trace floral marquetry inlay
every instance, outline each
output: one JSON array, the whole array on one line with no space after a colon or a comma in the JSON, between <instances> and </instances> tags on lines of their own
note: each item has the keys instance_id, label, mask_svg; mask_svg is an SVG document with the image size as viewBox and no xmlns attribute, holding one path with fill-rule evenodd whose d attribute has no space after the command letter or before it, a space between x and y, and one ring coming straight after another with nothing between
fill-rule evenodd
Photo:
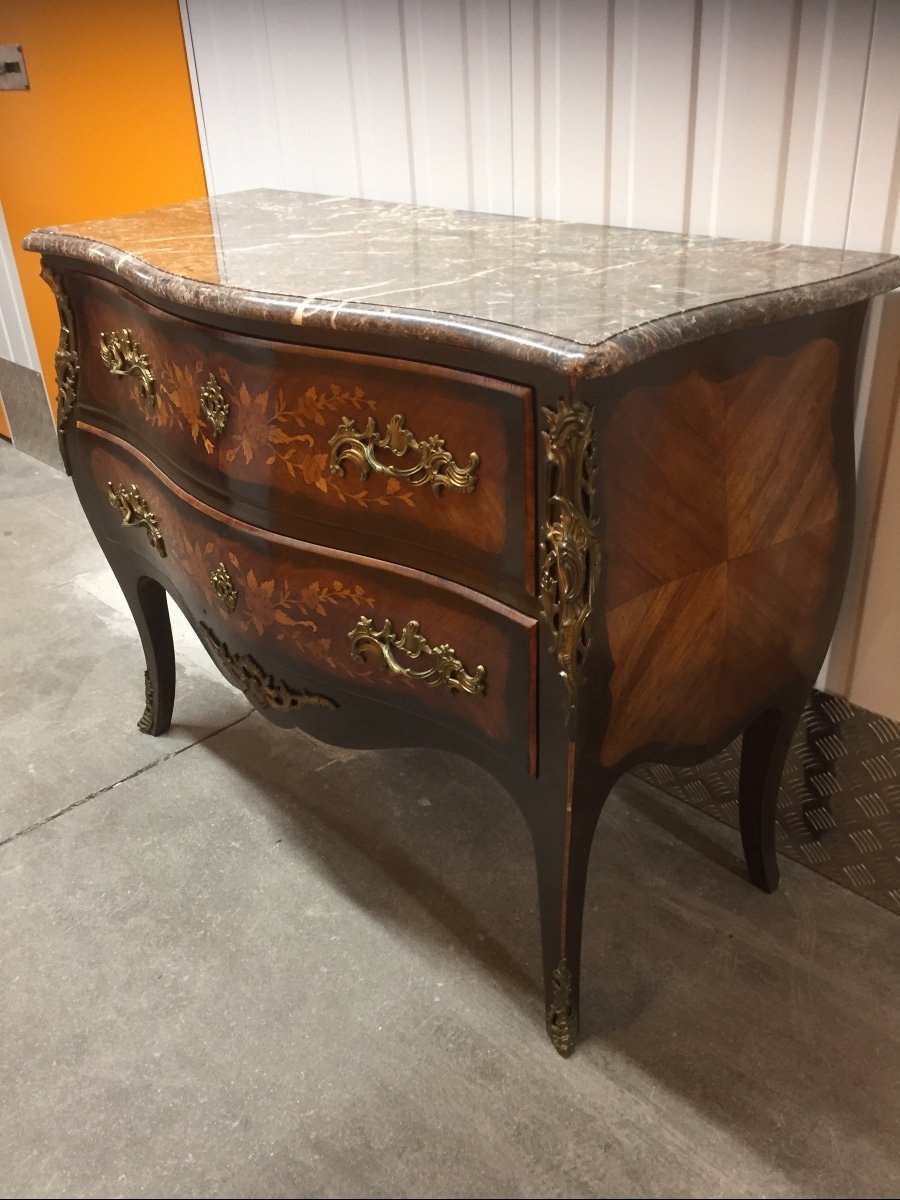
<instances>
[{"instance_id":1,"label":"floral marquetry inlay","mask_svg":"<svg viewBox=\"0 0 900 1200\"><path fill-rule=\"evenodd\" d=\"M211 456L217 451L222 462L240 468L252 478L281 472L305 486L364 509L386 507L399 503L412 508L414 501L411 485L401 477L390 476L378 487L353 482L332 471L330 436L348 411L367 418L376 407L360 387L344 388L332 382L294 392L281 388L256 390L219 365L213 377L200 361L185 365L163 359L159 365L155 407L147 413L149 421L161 430L186 433Z\"/></svg>"},{"instance_id":2,"label":"floral marquetry inlay","mask_svg":"<svg viewBox=\"0 0 900 1200\"><path fill-rule=\"evenodd\" d=\"M173 554L194 585L206 594L211 586L225 609L233 615L233 626L249 636L267 636L276 641L291 643L308 655L333 668L338 666L333 640L322 626L330 611L339 608L354 611L375 606L363 585L348 583L334 577L298 582L295 575L264 577L252 566L244 567L235 551L226 551L223 559L221 546L211 541L199 543L180 522L168 538L174 547Z\"/></svg>"}]
</instances>

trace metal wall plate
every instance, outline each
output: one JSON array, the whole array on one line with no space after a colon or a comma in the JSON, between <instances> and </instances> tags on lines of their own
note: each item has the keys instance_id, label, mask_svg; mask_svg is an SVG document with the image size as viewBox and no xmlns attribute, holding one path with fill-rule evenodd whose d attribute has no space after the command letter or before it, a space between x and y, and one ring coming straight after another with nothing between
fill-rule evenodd
<instances>
[{"instance_id":1,"label":"metal wall plate","mask_svg":"<svg viewBox=\"0 0 900 1200\"><path fill-rule=\"evenodd\" d=\"M1 44L0 49L0 90L26 90L30 88L27 75L22 47L17 44Z\"/></svg>"},{"instance_id":2,"label":"metal wall plate","mask_svg":"<svg viewBox=\"0 0 900 1200\"><path fill-rule=\"evenodd\" d=\"M814 690L786 762L777 809L777 850L889 910L900 913L900 724L834 696ZM740 754L740 738L715 757L693 768L650 765L637 768L635 774L695 807L734 826L738 824L737 788Z\"/></svg>"}]
</instances>

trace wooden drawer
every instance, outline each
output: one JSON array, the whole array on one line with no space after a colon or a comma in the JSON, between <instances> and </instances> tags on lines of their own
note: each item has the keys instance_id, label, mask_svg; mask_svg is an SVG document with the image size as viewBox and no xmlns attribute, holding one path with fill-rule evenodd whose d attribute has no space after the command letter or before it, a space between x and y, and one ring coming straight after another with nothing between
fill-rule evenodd
<instances>
[{"instance_id":1,"label":"wooden drawer","mask_svg":"<svg viewBox=\"0 0 900 1200\"><path fill-rule=\"evenodd\" d=\"M113 284L77 273L69 281L81 350L80 415L146 449L174 481L216 508L273 531L429 570L509 599L534 591L534 532L532 394L528 388L464 372L381 357L325 350L226 333L155 310Z\"/></svg>"},{"instance_id":2,"label":"wooden drawer","mask_svg":"<svg viewBox=\"0 0 900 1200\"><path fill-rule=\"evenodd\" d=\"M327 550L253 528L214 511L181 491L147 460L107 434L89 431L80 423L75 476L86 509L94 514L97 536L141 556L170 582L198 624L211 652L226 672L260 707L289 708L311 703L340 704L329 692L333 685L351 689L493 744L499 751L535 771L536 621L467 589L407 568L386 566L360 556Z\"/></svg>"}]
</instances>

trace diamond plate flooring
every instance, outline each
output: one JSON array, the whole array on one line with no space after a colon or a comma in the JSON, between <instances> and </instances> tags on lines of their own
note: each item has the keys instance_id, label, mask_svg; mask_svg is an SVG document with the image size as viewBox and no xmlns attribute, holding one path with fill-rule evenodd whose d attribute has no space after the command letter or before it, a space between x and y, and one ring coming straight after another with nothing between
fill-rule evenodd
<instances>
[{"instance_id":1,"label":"diamond plate flooring","mask_svg":"<svg viewBox=\"0 0 900 1200\"><path fill-rule=\"evenodd\" d=\"M815 691L794 739L785 768L777 810L777 847L781 852L892 911L900 913L900 725L838 697ZM716 757L694 768L653 765L640 767L635 774L701 810L738 828L737 786L741 743L739 738Z\"/></svg>"}]
</instances>

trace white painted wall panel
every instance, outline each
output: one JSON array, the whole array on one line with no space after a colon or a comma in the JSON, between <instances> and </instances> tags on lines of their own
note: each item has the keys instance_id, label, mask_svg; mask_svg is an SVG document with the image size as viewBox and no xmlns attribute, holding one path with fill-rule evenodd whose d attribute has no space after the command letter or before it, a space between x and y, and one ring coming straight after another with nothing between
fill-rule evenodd
<instances>
[{"instance_id":1,"label":"white painted wall panel","mask_svg":"<svg viewBox=\"0 0 900 1200\"><path fill-rule=\"evenodd\" d=\"M613 37L608 73L612 73L610 135L610 188L609 223L631 227L657 228L679 232L687 229L687 205L690 181L693 103L696 85L695 40L699 49L699 10L692 0L639 0L631 4L616 4L611 29Z\"/></svg>"},{"instance_id":2,"label":"white painted wall panel","mask_svg":"<svg viewBox=\"0 0 900 1200\"><path fill-rule=\"evenodd\" d=\"M424 0L405 0L403 5L409 79L410 147L415 179L415 198L417 203L465 209L475 209L472 112L470 88L467 25L463 0L434 4Z\"/></svg>"},{"instance_id":3,"label":"white painted wall panel","mask_svg":"<svg viewBox=\"0 0 900 1200\"><path fill-rule=\"evenodd\" d=\"M271 6L268 0L218 0L214 3L187 3L184 10L188 15L190 39L208 155L207 180L210 192L228 192L249 186L284 187L282 144L275 116L275 103L267 27Z\"/></svg>"},{"instance_id":4,"label":"white painted wall panel","mask_svg":"<svg viewBox=\"0 0 900 1200\"><path fill-rule=\"evenodd\" d=\"M511 182L514 214L522 216L535 216L539 210L541 202L541 162L539 145L541 124L540 34L541 14L540 0L509 0L510 26L510 75L508 84L511 97ZM573 173L578 169L573 162Z\"/></svg>"},{"instance_id":5,"label":"white painted wall panel","mask_svg":"<svg viewBox=\"0 0 900 1200\"><path fill-rule=\"evenodd\" d=\"M900 253L900 4L895 0L878 0L874 18L848 230L847 247L854 249L878 249Z\"/></svg>"},{"instance_id":6,"label":"white painted wall panel","mask_svg":"<svg viewBox=\"0 0 900 1200\"><path fill-rule=\"evenodd\" d=\"M607 118L609 5L601 0L545 0L532 6L533 107L530 113L514 108L514 123L527 123L535 152L525 163L534 171L534 189L530 214L547 218L605 222L609 206L608 183L609 128ZM527 181L522 178L522 164L514 158L516 194L527 195ZM514 80L528 71L529 63L517 56L513 63Z\"/></svg>"},{"instance_id":7,"label":"white painted wall panel","mask_svg":"<svg viewBox=\"0 0 900 1200\"><path fill-rule=\"evenodd\" d=\"M280 151L283 185L292 189L360 195L363 189L354 91L351 80L344 5L328 0L273 0L267 6L268 61L271 71L272 109L267 118L273 126Z\"/></svg>"},{"instance_id":8,"label":"white painted wall panel","mask_svg":"<svg viewBox=\"0 0 900 1200\"><path fill-rule=\"evenodd\" d=\"M782 0L713 0L702 7L690 227L692 232L770 240L776 233L789 128L785 119L791 107L795 69L795 6Z\"/></svg>"},{"instance_id":9,"label":"white painted wall panel","mask_svg":"<svg viewBox=\"0 0 900 1200\"><path fill-rule=\"evenodd\" d=\"M802 6L793 94L783 207L776 237L780 240L830 246L844 246L847 233L875 7L874 0L858 0L853 6L839 0L808 2Z\"/></svg>"},{"instance_id":10,"label":"white painted wall panel","mask_svg":"<svg viewBox=\"0 0 900 1200\"><path fill-rule=\"evenodd\" d=\"M463 7L466 43L468 94L471 129L471 184L472 206L477 211L513 213L512 95L511 90L512 54L509 4L495 0L465 0Z\"/></svg>"},{"instance_id":11,"label":"white painted wall panel","mask_svg":"<svg viewBox=\"0 0 900 1200\"><path fill-rule=\"evenodd\" d=\"M733 235L879 248L898 237L900 101L900 2L894 0L467 0L183 0L213 191L265 184L476 208Z\"/></svg>"},{"instance_id":12,"label":"white painted wall panel","mask_svg":"<svg viewBox=\"0 0 900 1200\"><path fill-rule=\"evenodd\" d=\"M410 149L416 202L484 211L512 212L512 181L509 8L496 0L450 0L436 5L428 0L404 0L403 11L409 83Z\"/></svg>"},{"instance_id":13,"label":"white painted wall panel","mask_svg":"<svg viewBox=\"0 0 900 1200\"><path fill-rule=\"evenodd\" d=\"M36 371L40 370L37 352L26 308L3 210L0 203L0 357Z\"/></svg>"},{"instance_id":14,"label":"white painted wall panel","mask_svg":"<svg viewBox=\"0 0 900 1200\"><path fill-rule=\"evenodd\" d=\"M399 0L344 0L348 62L358 140L361 184L358 194L368 198L407 201L412 199L413 165L410 152L409 106L405 78L405 43L401 36L402 26Z\"/></svg>"}]
</instances>

